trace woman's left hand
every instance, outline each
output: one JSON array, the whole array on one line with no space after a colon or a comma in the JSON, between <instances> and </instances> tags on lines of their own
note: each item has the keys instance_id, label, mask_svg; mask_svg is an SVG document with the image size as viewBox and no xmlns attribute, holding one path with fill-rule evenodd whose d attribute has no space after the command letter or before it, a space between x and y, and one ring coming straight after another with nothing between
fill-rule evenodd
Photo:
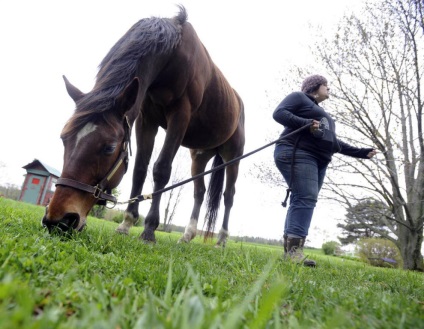
<instances>
[{"instance_id":1,"label":"woman's left hand","mask_svg":"<svg viewBox=\"0 0 424 329\"><path fill-rule=\"evenodd\" d=\"M374 149L372 151L367 154L367 157L370 159L374 156L376 155L377 151L378 150Z\"/></svg>"}]
</instances>

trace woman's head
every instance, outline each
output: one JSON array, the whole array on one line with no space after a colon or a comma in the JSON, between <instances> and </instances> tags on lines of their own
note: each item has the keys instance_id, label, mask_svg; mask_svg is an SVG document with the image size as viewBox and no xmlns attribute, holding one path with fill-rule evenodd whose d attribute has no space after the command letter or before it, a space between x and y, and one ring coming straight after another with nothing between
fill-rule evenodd
<instances>
[{"instance_id":1,"label":"woman's head","mask_svg":"<svg viewBox=\"0 0 424 329\"><path fill-rule=\"evenodd\" d=\"M302 84L301 91L312 96L316 99L318 103L328 98L329 98L329 89L327 86L327 79L324 77L320 75L312 75L306 78L305 78Z\"/></svg>"}]
</instances>

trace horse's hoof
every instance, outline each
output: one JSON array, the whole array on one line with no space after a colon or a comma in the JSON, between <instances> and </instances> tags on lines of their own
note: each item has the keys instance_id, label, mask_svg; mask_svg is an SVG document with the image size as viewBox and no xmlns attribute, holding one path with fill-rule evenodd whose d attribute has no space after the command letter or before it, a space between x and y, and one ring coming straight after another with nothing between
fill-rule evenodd
<instances>
[{"instance_id":1,"label":"horse's hoof","mask_svg":"<svg viewBox=\"0 0 424 329\"><path fill-rule=\"evenodd\" d=\"M146 231L145 231L140 235L139 239L143 241L144 243L149 244L155 244L156 242L155 236L154 233L146 233Z\"/></svg>"},{"instance_id":2,"label":"horse's hoof","mask_svg":"<svg viewBox=\"0 0 424 329\"><path fill-rule=\"evenodd\" d=\"M152 245L156 244L156 240L154 239L146 239L140 236L139 240L143 242L141 243L148 245Z\"/></svg>"},{"instance_id":3,"label":"horse's hoof","mask_svg":"<svg viewBox=\"0 0 424 329\"><path fill-rule=\"evenodd\" d=\"M189 241L188 241L182 237L177 241L178 244L185 243L189 243Z\"/></svg>"},{"instance_id":4,"label":"horse's hoof","mask_svg":"<svg viewBox=\"0 0 424 329\"><path fill-rule=\"evenodd\" d=\"M118 228L114 231L117 233L121 234L128 235L129 231L128 233L128 230Z\"/></svg>"},{"instance_id":5,"label":"horse's hoof","mask_svg":"<svg viewBox=\"0 0 424 329\"><path fill-rule=\"evenodd\" d=\"M155 245L156 243L156 241L146 240L140 238L141 242L146 245Z\"/></svg>"},{"instance_id":6,"label":"horse's hoof","mask_svg":"<svg viewBox=\"0 0 424 329\"><path fill-rule=\"evenodd\" d=\"M119 224L115 231L120 234L123 234L128 235L129 233L129 231L133 225L133 223L131 221L125 220L123 222Z\"/></svg>"}]
</instances>

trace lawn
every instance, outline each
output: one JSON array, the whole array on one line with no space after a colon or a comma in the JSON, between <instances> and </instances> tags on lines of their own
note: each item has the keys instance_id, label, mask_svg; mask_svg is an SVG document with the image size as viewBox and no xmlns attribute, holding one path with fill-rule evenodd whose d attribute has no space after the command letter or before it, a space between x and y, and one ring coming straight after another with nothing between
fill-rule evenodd
<instances>
[{"instance_id":1,"label":"lawn","mask_svg":"<svg viewBox=\"0 0 424 329\"><path fill-rule=\"evenodd\" d=\"M141 229L135 227L129 236L118 235L113 231L117 224L89 217L87 230L69 237L48 234L39 224L45 210L40 207L0 198L0 328L9 328L191 328L424 328L424 274L395 269L374 268L362 263L323 255L315 251L313 257L320 265L316 268L306 268L282 259L280 248L229 241L225 249L213 247L213 243L205 243L200 236L189 244L176 244L180 234L157 232L157 245L144 244L138 239Z\"/></svg>"}]
</instances>

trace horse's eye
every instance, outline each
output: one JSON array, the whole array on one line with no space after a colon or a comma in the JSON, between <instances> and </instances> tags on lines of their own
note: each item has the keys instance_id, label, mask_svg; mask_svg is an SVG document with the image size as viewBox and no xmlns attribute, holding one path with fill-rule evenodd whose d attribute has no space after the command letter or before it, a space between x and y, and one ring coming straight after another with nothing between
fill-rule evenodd
<instances>
[{"instance_id":1,"label":"horse's eye","mask_svg":"<svg viewBox=\"0 0 424 329\"><path fill-rule=\"evenodd\" d=\"M104 154L108 155L113 154L116 148L116 145L106 145L104 148Z\"/></svg>"}]
</instances>

